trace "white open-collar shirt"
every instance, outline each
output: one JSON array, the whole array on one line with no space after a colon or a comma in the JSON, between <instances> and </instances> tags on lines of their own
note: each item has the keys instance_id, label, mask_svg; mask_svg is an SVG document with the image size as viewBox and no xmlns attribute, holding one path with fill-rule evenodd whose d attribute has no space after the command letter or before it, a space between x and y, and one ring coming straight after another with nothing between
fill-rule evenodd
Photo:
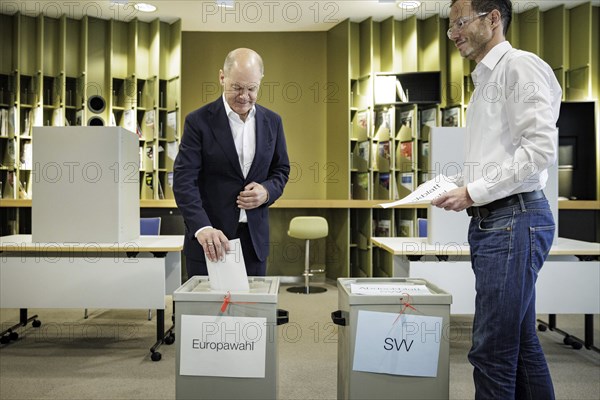
<instances>
[{"instance_id":1,"label":"white open-collar shirt","mask_svg":"<svg viewBox=\"0 0 600 400\"><path fill-rule=\"evenodd\" d=\"M228 104L223 93L223 100L237 153L243 175L246 177L250 169L255 155L256 147L256 120L255 122L256 107L253 105L244 122L240 117ZM240 217L239 222L247 222L247 216L245 210L240 210Z\"/></svg>"},{"instance_id":2,"label":"white open-collar shirt","mask_svg":"<svg viewBox=\"0 0 600 400\"><path fill-rule=\"evenodd\" d=\"M475 89L467 108L466 125L466 155L463 176L470 196L477 206L514 194L544 189L548 178L547 168L555 163L557 158L558 129L556 125L559 115L562 91L550 66L534 54L513 48L509 42L505 41L493 47L478 64L472 74Z\"/></svg>"}]
</instances>

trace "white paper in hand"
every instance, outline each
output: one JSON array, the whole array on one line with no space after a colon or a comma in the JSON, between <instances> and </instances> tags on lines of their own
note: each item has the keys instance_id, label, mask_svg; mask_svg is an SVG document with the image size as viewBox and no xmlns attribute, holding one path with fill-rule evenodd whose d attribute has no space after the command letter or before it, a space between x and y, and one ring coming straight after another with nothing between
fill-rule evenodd
<instances>
[{"instance_id":1,"label":"white paper in hand","mask_svg":"<svg viewBox=\"0 0 600 400\"><path fill-rule=\"evenodd\" d=\"M416 204L428 204L434 199L445 193L458 187L451 179L442 175L440 175L420 185L417 189L407 196L402 199L393 202L378 204L383 208L389 208L397 205Z\"/></svg>"},{"instance_id":2,"label":"white paper in hand","mask_svg":"<svg viewBox=\"0 0 600 400\"><path fill-rule=\"evenodd\" d=\"M215 291L234 292L249 292L249 284L242 251L241 244L239 239L234 239L229 241L230 250L226 254L224 260L213 262L206 258L210 285L211 289Z\"/></svg>"}]
</instances>

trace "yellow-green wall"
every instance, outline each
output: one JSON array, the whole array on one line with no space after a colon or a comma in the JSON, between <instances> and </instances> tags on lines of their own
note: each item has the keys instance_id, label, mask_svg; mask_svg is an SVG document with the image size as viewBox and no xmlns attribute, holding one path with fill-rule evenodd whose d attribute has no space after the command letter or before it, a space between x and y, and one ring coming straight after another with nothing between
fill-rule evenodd
<instances>
[{"instance_id":1,"label":"yellow-green wall","mask_svg":"<svg viewBox=\"0 0 600 400\"><path fill-rule=\"evenodd\" d=\"M216 99L222 93L218 81L218 73L228 52L239 47L249 47L260 53L266 66L258 103L280 114L283 120L291 166L290 180L282 198L295 199L326 199L326 188L323 182L326 161L327 139L326 125L327 73L327 32L256 33L240 32L182 32L182 112L184 117L193 110Z\"/></svg>"}]
</instances>

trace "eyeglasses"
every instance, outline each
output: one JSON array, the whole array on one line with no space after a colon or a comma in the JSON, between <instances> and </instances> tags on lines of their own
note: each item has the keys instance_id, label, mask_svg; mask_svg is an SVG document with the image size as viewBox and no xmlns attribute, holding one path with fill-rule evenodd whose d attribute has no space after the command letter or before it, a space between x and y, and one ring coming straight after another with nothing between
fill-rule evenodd
<instances>
[{"instance_id":1,"label":"eyeglasses","mask_svg":"<svg viewBox=\"0 0 600 400\"><path fill-rule=\"evenodd\" d=\"M479 18L485 16L491 12L482 12L470 17L462 17L456 20L448 30L447 35L449 39L452 39L452 35L454 31L460 31L467 25L473 21L474 19Z\"/></svg>"}]
</instances>

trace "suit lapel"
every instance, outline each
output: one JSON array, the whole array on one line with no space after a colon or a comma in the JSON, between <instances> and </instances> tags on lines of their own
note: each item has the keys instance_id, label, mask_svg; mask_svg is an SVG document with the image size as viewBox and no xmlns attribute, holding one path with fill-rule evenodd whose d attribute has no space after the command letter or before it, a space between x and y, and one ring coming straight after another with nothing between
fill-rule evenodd
<instances>
[{"instance_id":1,"label":"suit lapel","mask_svg":"<svg viewBox=\"0 0 600 400\"><path fill-rule=\"evenodd\" d=\"M228 118L225 112L225 109L222 98L220 98L213 103L210 127L211 127L213 136L215 140L220 146L237 173L241 176L243 176L233 138Z\"/></svg>"},{"instance_id":2,"label":"suit lapel","mask_svg":"<svg viewBox=\"0 0 600 400\"><path fill-rule=\"evenodd\" d=\"M268 127L268 121L263 110L258 106L256 106L256 112L255 116L256 122L256 145L254 158L250 169L248 173L248 178L252 178L255 175L259 168L264 168L263 163L264 159L270 153L269 149L271 145L270 134Z\"/></svg>"}]
</instances>

